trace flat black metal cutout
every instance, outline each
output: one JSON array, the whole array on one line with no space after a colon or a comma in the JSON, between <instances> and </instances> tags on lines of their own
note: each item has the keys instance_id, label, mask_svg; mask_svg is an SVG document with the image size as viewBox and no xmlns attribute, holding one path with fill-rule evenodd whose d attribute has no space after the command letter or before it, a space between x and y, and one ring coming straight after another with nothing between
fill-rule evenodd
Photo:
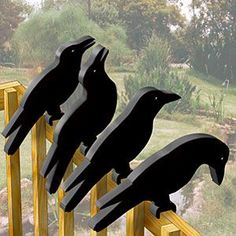
<instances>
[{"instance_id":1,"label":"flat black metal cutout","mask_svg":"<svg viewBox=\"0 0 236 236\"><path fill-rule=\"evenodd\" d=\"M225 143L213 136L206 134L190 134L180 138L171 143L161 150L151 156L139 165L120 185L110 192L106 194L97 201L97 205L101 210L94 217L89 220L89 225L94 231L99 231L105 228L115 220L130 209L145 200L153 201L154 202L151 206L152 213L157 217L159 217L161 212L168 210L176 210L175 204L170 201L169 194L175 192L187 184L200 165L205 164L209 165L212 179L216 184L220 185L223 179L225 166L229 155L229 149Z\"/></svg>"},{"instance_id":2,"label":"flat black metal cutout","mask_svg":"<svg viewBox=\"0 0 236 236\"><path fill-rule=\"evenodd\" d=\"M78 40L62 45L57 51L55 61L49 66L35 79L32 82L27 89L22 99L19 107L2 133L4 137L9 137L4 148L5 152L9 154L14 154L30 130L40 117L46 112L48 113L47 120L51 125L53 120L59 119L63 114L60 109L60 105L67 100L76 88L79 82L78 79L78 73L80 69L81 59L84 52L95 43L93 38L89 36L84 36Z\"/></svg>"},{"instance_id":3,"label":"flat black metal cutout","mask_svg":"<svg viewBox=\"0 0 236 236\"><path fill-rule=\"evenodd\" d=\"M163 106L167 103L180 99L178 95L173 93L164 91L151 87L147 87L138 91L134 97L131 100L122 114L104 130L90 149L81 165L76 168L70 177L64 182L63 187L65 191L69 191L61 202L61 207L66 211L72 211L76 206L94 185L107 173L113 168L115 169L117 179L125 178L130 172L129 162L137 156L147 143L151 135L153 126L153 121L156 115Z\"/></svg>"},{"instance_id":4,"label":"flat black metal cutout","mask_svg":"<svg viewBox=\"0 0 236 236\"><path fill-rule=\"evenodd\" d=\"M73 155L82 142L86 146L85 153L96 139L96 137L110 122L115 112L117 101L117 92L115 83L109 78L105 71L104 65L109 51L101 45L97 45L94 49L87 63L81 66L81 70L79 74L79 83L83 86L82 95L70 108L59 121L55 129L53 143L51 147L41 170L41 174L45 177L47 176L47 182L46 187L49 193L54 193L58 188Z\"/></svg>"}]
</instances>

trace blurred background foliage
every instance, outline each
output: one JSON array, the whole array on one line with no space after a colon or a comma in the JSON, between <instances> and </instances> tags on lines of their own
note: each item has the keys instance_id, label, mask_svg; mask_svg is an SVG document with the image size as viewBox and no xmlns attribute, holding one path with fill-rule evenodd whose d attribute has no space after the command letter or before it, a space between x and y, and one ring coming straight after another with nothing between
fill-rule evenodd
<instances>
[{"instance_id":1,"label":"blurred background foliage","mask_svg":"<svg viewBox=\"0 0 236 236\"><path fill-rule=\"evenodd\" d=\"M228 163L225 181L219 189L208 180L208 169L204 168L197 173L191 183L184 188L180 195L186 199L181 205L181 210L180 214L205 236L217 235L226 236L236 235L236 230L233 220L236 214L235 202L236 198L235 182L236 122L236 69L235 65L236 57L236 0L140 0L135 1L127 0L37 0L38 6L32 5L33 0L0 0L0 83L16 79L27 85L42 70L54 60L56 49L64 42L75 40L84 35L91 35L96 38L97 42L107 47L110 51L106 65L107 72L117 85L119 94L118 107L116 117L124 108L129 100L138 89L145 86L154 86L162 89L171 90L181 95L182 99L165 107L154 124L153 136L146 149L137 157L138 161L142 160L174 139L186 134L196 132L206 132L211 133L227 142L231 149L230 163ZM30 148L29 140L22 148L24 154L22 176L30 179L30 153L26 154ZM4 173L0 172L0 190L5 187ZM0 126L3 130L3 114L0 113ZM4 166L5 162L1 158L0 167ZM4 141L0 136L0 143L2 148ZM2 212L3 202L0 206L0 217ZM78 99L76 93L73 99Z\"/></svg>"}]
</instances>

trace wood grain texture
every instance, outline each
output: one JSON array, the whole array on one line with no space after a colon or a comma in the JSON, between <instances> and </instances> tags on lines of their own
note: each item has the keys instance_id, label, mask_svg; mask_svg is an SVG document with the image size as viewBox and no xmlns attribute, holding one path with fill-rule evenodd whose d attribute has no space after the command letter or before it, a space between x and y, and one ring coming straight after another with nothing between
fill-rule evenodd
<instances>
[{"instance_id":1,"label":"wood grain texture","mask_svg":"<svg viewBox=\"0 0 236 236\"><path fill-rule=\"evenodd\" d=\"M112 180L112 172L109 172L107 175L107 191L109 192L110 191L118 185Z\"/></svg>"},{"instance_id":2,"label":"wood grain texture","mask_svg":"<svg viewBox=\"0 0 236 236\"><path fill-rule=\"evenodd\" d=\"M194 229L179 216L173 212L172 211L168 211L163 213L162 212L163 217L168 220L172 223L178 228L185 234L189 236L200 236L200 233L198 232Z\"/></svg>"},{"instance_id":3,"label":"wood grain texture","mask_svg":"<svg viewBox=\"0 0 236 236\"><path fill-rule=\"evenodd\" d=\"M4 90L6 89L13 88L17 91L18 99L18 103L21 99L21 98L23 95L25 91L25 87L22 85L17 81L12 81L14 82L2 83L0 85L0 111L3 110L4 110Z\"/></svg>"},{"instance_id":4,"label":"wood grain texture","mask_svg":"<svg viewBox=\"0 0 236 236\"><path fill-rule=\"evenodd\" d=\"M180 231L175 225L171 224L163 226L162 225L161 232L161 236L181 236Z\"/></svg>"},{"instance_id":5,"label":"wood grain texture","mask_svg":"<svg viewBox=\"0 0 236 236\"><path fill-rule=\"evenodd\" d=\"M167 219L162 216L162 213L159 220L151 213L150 208L150 202L145 202L145 218L144 222L145 226L152 234L157 235L161 235L161 228L166 225L168 225L171 223Z\"/></svg>"},{"instance_id":6,"label":"wood grain texture","mask_svg":"<svg viewBox=\"0 0 236 236\"><path fill-rule=\"evenodd\" d=\"M73 211L68 213L69 212L65 212L59 207L58 211L59 217L59 231L58 235L61 236L73 236L74 234L74 213ZM65 193L61 187L60 187L58 191L58 206L59 206L62 199L64 198L65 194ZM74 164L70 163L64 176L63 181L73 172L73 165Z\"/></svg>"},{"instance_id":7,"label":"wood grain texture","mask_svg":"<svg viewBox=\"0 0 236 236\"><path fill-rule=\"evenodd\" d=\"M21 197L20 174L20 163L19 150L17 150L14 155L7 155L6 158L7 180L8 203L8 208L9 230L9 236L22 236L22 216ZM4 89L4 99L5 121L6 125L16 110L18 105L17 97L17 93L15 89L11 88Z\"/></svg>"},{"instance_id":8,"label":"wood grain texture","mask_svg":"<svg viewBox=\"0 0 236 236\"><path fill-rule=\"evenodd\" d=\"M99 209L96 206L96 201L101 197L107 192L107 176L104 176L92 189L90 195L90 212L91 216L93 216L97 213ZM92 230L90 235L93 236L106 236L107 234L107 229L105 229L99 232L96 232Z\"/></svg>"},{"instance_id":9,"label":"wood grain texture","mask_svg":"<svg viewBox=\"0 0 236 236\"><path fill-rule=\"evenodd\" d=\"M144 236L144 203L142 203L130 210L126 213L126 235L131 236Z\"/></svg>"},{"instance_id":10,"label":"wood grain texture","mask_svg":"<svg viewBox=\"0 0 236 236\"><path fill-rule=\"evenodd\" d=\"M34 219L34 235L37 236L42 236L40 235L47 236L48 234L48 203L47 192L45 187L46 183L46 179L43 178L40 174L40 170L46 155L46 137L45 120L42 116L34 126L32 130L32 168L33 190L33 197Z\"/></svg>"}]
</instances>

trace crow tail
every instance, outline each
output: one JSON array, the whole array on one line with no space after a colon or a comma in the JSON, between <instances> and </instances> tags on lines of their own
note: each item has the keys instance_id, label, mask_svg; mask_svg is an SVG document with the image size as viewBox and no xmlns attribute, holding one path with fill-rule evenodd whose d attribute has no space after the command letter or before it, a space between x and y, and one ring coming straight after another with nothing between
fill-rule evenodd
<instances>
[{"instance_id":1,"label":"crow tail","mask_svg":"<svg viewBox=\"0 0 236 236\"><path fill-rule=\"evenodd\" d=\"M64 211L69 212L73 210L80 202L86 195L91 189L103 176L99 176L98 174L94 173L90 173L90 175L82 181L79 184L69 191L61 202L60 205L63 210L64 208Z\"/></svg>"},{"instance_id":2,"label":"crow tail","mask_svg":"<svg viewBox=\"0 0 236 236\"><path fill-rule=\"evenodd\" d=\"M128 179L127 179L110 192L106 194L97 201L97 206L101 209L105 208L116 203L122 201L120 200L125 199L127 198L126 196L130 195L130 194L133 190L132 186L132 182Z\"/></svg>"},{"instance_id":3,"label":"crow tail","mask_svg":"<svg viewBox=\"0 0 236 236\"><path fill-rule=\"evenodd\" d=\"M20 146L23 141L29 132L32 127L27 125L28 126L21 125L23 126L19 126L13 133L12 132L6 143L4 147L4 151L9 155L13 155L17 150Z\"/></svg>"},{"instance_id":4,"label":"crow tail","mask_svg":"<svg viewBox=\"0 0 236 236\"><path fill-rule=\"evenodd\" d=\"M49 172L46 184L46 188L49 193L51 194L56 192L59 187L65 173L67 168L68 167L73 156L73 153L70 153L69 156L67 152L66 155L68 156L58 157L60 158Z\"/></svg>"},{"instance_id":5,"label":"crow tail","mask_svg":"<svg viewBox=\"0 0 236 236\"><path fill-rule=\"evenodd\" d=\"M81 164L77 167L76 168L73 172L63 184L63 188L65 192L67 192L73 188L77 185L82 181L86 178L84 177L88 174L87 173L93 174L91 172L92 167L91 169L92 165L93 166L89 160L85 157L85 158Z\"/></svg>"},{"instance_id":6,"label":"crow tail","mask_svg":"<svg viewBox=\"0 0 236 236\"><path fill-rule=\"evenodd\" d=\"M109 206L101 210L92 218L90 218L90 220L88 222L89 227L98 232L104 229L105 228L121 216L127 211L135 206L140 203L140 200L134 197L132 198L123 199L123 201L121 201L112 205Z\"/></svg>"},{"instance_id":7,"label":"crow tail","mask_svg":"<svg viewBox=\"0 0 236 236\"><path fill-rule=\"evenodd\" d=\"M61 145L56 144L58 143L53 142L49 150L42 167L40 173L44 178L45 178L57 163L60 160L65 160L73 158L70 156L71 152L72 149L67 147L66 149L63 144Z\"/></svg>"},{"instance_id":8,"label":"crow tail","mask_svg":"<svg viewBox=\"0 0 236 236\"><path fill-rule=\"evenodd\" d=\"M2 135L6 138L11 134L20 126L24 124L25 116L24 108L20 106L19 106L15 113L13 115L9 122L2 132Z\"/></svg>"}]
</instances>

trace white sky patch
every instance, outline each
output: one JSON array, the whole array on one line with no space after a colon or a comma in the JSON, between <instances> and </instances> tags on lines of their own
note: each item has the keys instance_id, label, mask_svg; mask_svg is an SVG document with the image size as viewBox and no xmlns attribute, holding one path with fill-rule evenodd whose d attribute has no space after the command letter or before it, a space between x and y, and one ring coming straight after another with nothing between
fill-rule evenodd
<instances>
[{"instance_id":1,"label":"white sky patch","mask_svg":"<svg viewBox=\"0 0 236 236\"><path fill-rule=\"evenodd\" d=\"M182 0L183 7L182 5L181 9L182 13L186 16L187 20L190 20L192 16L191 8L189 7L192 2L192 0ZM36 7L40 7L41 5L42 0L24 0L31 5L35 6Z\"/></svg>"},{"instance_id":2,"label":"white sky patch","mask_svg":"<svg viewBox=\"0 0 236 236\"><path fill-rule=\"evenodd\" d=\"M42 1L43 0L24 0L31 5L36 6L40 6Z\"/></svg>"},{"instance_id":3,"label":"white sky patch","mask_svg":"<svg viewBox=\"0 0 236 236\"><path fill-rule=\"evenodd\" d=\"M181 9L182 13L186 16L187 20L190 20L192 16L192 8L191 10L190 6L192 2L192 0L184 0L182 1L183 5Z\"/></svg>"}]
</instances>

